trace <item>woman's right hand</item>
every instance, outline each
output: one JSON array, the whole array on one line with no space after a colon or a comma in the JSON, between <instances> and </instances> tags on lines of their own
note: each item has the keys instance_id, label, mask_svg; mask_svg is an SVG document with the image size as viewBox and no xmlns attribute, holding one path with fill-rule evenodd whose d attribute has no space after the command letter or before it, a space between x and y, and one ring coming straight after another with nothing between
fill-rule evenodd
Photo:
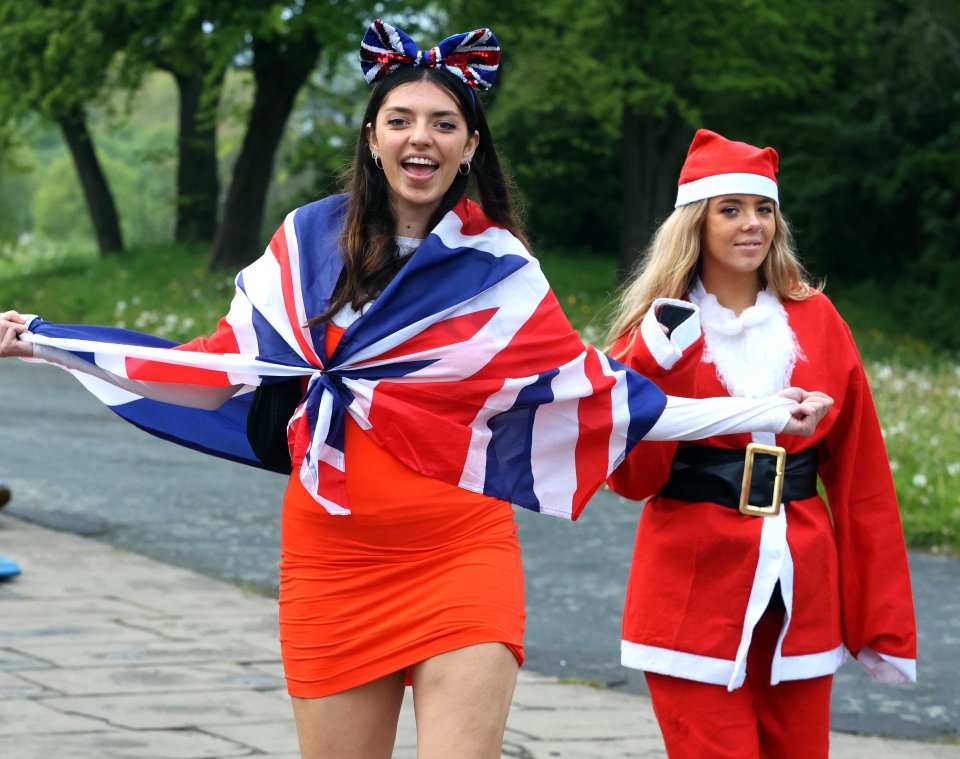
<instances>
[{"instance_id":1,"label":"woman's right hand","mask_svg":"<svg viewBox=\"0 0 960 759\"><path fill-rule=\"evenodd\" d=\"M21 314L15 311L7 311L0 314L0 358L9 357L31 358L34 354L34 348L32 344L19 340L18 336L28 328Z\"/></svg>"},{"instance_id":2,"label":"woman's right hand","mask_svg":"<svg viewBox=\"0 0 960 759\"><path fill-rule=\"evenodd\" d=\"M820 391L808 391L795 387L791 387L774 394L779 397L785 397L797 402L797 406L792 409L790 419L781 434L792 434L808 437L812 435L817 425L824 417L833 405L834 401L831 397Z\"/></svg>"}]
</instances>

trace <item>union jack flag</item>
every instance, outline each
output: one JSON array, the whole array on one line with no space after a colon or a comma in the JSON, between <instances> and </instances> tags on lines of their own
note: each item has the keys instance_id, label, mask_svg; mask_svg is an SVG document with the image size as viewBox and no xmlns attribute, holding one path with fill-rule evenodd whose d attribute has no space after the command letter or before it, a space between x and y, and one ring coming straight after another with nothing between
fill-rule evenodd
<instances>
[{"instance_id":1,"label":"union jack flag","mask_svg":"<svg viewBox=\"0 0 960 759\"><path fill-rule=\"evenodd\" d=\"M34 318L25 339L63 351L86 366L73 374L123 418L160 437L246 464L261 465L245 436L252 387L279 377L309 376L308 389L288 428L291 450L305 488L332 514L349 514L345 488L344 425L346 413L381 446L416 471L439 480L549 514L575 519L595 490L658 419L667 400L652 383L583 342L570 325L535 261L512 234L490 221L474 203L464 200L441 220L363 316L348 328L331 356L324 351L326 324L306 326L308 319L326 310L341 268L338 240L346 199L335 195L291 212L261 258L239 273L231 309L212 336L178 346L154 337L115 328L57 325ZM136 391L154 384L182 392L199 401L210 388L235 387L233 398L216 410L189 408L145 397Z\"/></svg>"}]
</instances>

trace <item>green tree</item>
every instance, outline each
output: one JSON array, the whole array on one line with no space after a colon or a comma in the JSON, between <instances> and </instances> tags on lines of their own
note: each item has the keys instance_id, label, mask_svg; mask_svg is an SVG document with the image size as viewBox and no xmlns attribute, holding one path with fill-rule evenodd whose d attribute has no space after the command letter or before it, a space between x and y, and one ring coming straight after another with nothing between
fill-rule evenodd
<instances>
[{"instance_id":1,"label":"green tree","mask_svg":"<svg viewBox=\"0 0 960 759\"><path fill-rule=\"evenodd\" d=\"M956 293L960 286L960 259L956 251L960 228L960 59L960 3L956 0L884 0L876 2L870 22L863 26L860 44L847 46L841 51L835 88L817 101L806 99L784 109L773 125L784 148L784 173L790 177L790 212L799 230L803 251L811 267L842 285L872 279L895 323L915 325L918 337L958 350L960 341L954 326L960 316Z\"/></svg>"},{"instance_id":2,"label":"green tree","mask_svg":"<svg viewBox=\"0 0 960 759\"><path fill-rule=\"evenodd\" d=\"M278 156L278 168L271 188L266 215L266 226L275 225L290 209L338 191L343 170L352 158L355 137L359 129L369 87L359 74L356 56L352 53L321 56L321 63L302 90L288 127L288 132Z\"/></svg>"},{"instance_id":3,"label":"green tree","mask_svg":"<svg viewBox=\"0 0 960 759\"><path fill-rule=\"evenodd\" d=\"M234 167L210 261L211 269L236 269L251 261L260 251L263 213L276 154L297 94L314 68L321 50L327 20L334 24L338 21L335 13L323 20L302 11L291 15L281 13L251 19L252 34L249 55L255 90L243 142ZM335 39L343 38L343 28L338 28L329 36Z\"/></svg>"},{"instance_id":4,"label":"green tree","mask_svg":"<svg viewBox=\"0 0 960 759\"><path fill-rule=\"evenodd\" d=\"M122 248L116 211L85 122L84 106L109 91L137 88L148 71L158 67L174 75L181 99L178 151L176 239L181 240L214 240L210 267L232 269L247 263L260 252L263 211L277 151L297 94L310 75L322 50L333 54L358 44L369 8L358 0L297 0L266 4L258 0L196 0L186 4L172 0L68 0L30 4L15 0L0 1L0 119L35 109L60 125L75 162L101 248L104 252ZM215 113L227 67L248 68L255 86L244 139L232 170L219 224L213 233L218 187ZM385 12L400 6L399 0L382 0L377 8ZM423 2L404 2L404 8L416 10ZM25 98L19 84L29 82Z\"/></svg>"},{"instance_id":5,"label":"green tree","mask_svg":"<svg viewBox=\"0 0 960 759\"><path fill-rule=\"evenodd\" d=\"M127 157L105 154L102 161L116 191L124 237L133 245L150 244L168 237L173 220L173 209L170 176L159 172L144 172L141 167ZM32 198L33 231L46 238L72 241L91 233L90 217L86 212L81 191L75 179L67 155L54 160L39 170L36 177L36 188Z\"/></svg>"},{"instance_id":6,"label":"green tree","mask_svg":"<svg viewBox=\"0 0 960 759\"><path fill-rule=\"evenodd\" d=\"M119 90L136 91L144 76L156 68L169 72L177 83L180 101L178 147L176 240L211 242L215 229L219 189L217 168L215 111L226 65L240 44L241 31L232 42L220 34L215 38L206 31L233 4L208 2L203 6L166 0L72 0L38 5L6 0L0 6L4 23L1 77L9 85L4 110L35 109L58 123L74 157L102 249L117 249L119 237L110 231L120 223L110 217L112 198L94 153L84 109L107 93ZM27 99L18 98L13 83L32 72L35 86Z\"/></svg>"},{"instance_id":7,"label":"green tree","mask_svg":"<svg viewBox=\"0 0 960 759\"><path fill-rule=\"evenodd\" d=\"M4 122L34 110L57 123L70 150L91 218L101 255L123 251L123 242L115 204L87 126L85 107L98 93L104 81L115 47L101 32L100 8L84 0L60 0L56 3L27 3L14 0L1 0L0 5L0 121Z\"/></svg>"},{"instance_id":8,"label":"green tree","mask_svg":"<svg viewBox=\"0 0 960 759\"><path fill-rule=\"evenodd\" d=\"M217 143L217 110L228 65L243 43L244 31L233 24L234 3L213 0L185 3L174 0L100 0L101 6L109 6L110 12L103 14L104 35L123 42L120 53L122 64L116 68L112 86L134 91L141 86L144 76L157 69L170 73L176 83L179 99L177 148L175 241L212 243L216 229L219 194Z\"/></svg>"},{"instance_id":9,"label":"green tree","mask_svg":"<svg viewBox=\"0 0 960 759\"><path fill-rule=\"evenodd\" d=\"M24 171L0 173L0 241L16 239L29 227L31 197L33 192L33 179Z\"/></svg>"},{"instance_id":10,"label":"green tree","mask_svg":"<svg viewBox=\"0 0 960 759\"><path fill-rule=\"evenodd\" d=\"M474 0L459 7L453 18L472 24L483 22L494 27L505 46L506 87L496 101L497 121L528 124L527 142L537 148L546 133L555 147L532 157L508 145L513 166L532 161L547 176L560 172L573 182L544 181L539 189L526 182L521 185L531 204L564 204L569 209L596 207L591 198L598 195L618 210L605 223L619 225L620 272L628 271L658 219L672 208L677 173L693 131L709 114L721 117L737 111L740 123L749 125L762 120L764 99L826 89L831 82L833 50L849 39L860 20L860 4L796 3L780 0L557 0L551 3L520 2L508 6L488 0ZM559 137L563 123L576 126L565 144ZM585 156L592 171L568 168Z\"/></svg>"}]
</instances>

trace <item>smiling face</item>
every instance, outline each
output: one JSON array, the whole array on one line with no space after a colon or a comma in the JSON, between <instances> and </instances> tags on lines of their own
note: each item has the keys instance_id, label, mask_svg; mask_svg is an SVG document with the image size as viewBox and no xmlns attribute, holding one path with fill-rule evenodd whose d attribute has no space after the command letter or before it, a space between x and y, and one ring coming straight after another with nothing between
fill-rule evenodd
<instances>
[{"instance_id":1,"label":"smiling face","mask_svg":"<svg viewBox=\"0 0 960 759\"><path fill-rule=\"evenodd\" d=\"M425 234L428 221L452 183L461 164L472 159L479 140L478 132L468 133L465 117L453 97L436 84L425 79L400 85L388 94L375 118L375 122L366 125L369 147L378 154L389 188L397 225L396 234L419 237Z\"/></svg>"},{"instance_id":2,"label":"smiling face","mask_svg":"<svg viewBox=\"0 0 960 759\"><path fill-rule=\"evenodd\" d=\"M760 269L770 250L776 229L775 202L764 196L742 194L718 196L709 199L702 233L701 278L708 291L713 291L711 286L738 284L747 287L759 287Z\"/></svg>"}]
</instances>

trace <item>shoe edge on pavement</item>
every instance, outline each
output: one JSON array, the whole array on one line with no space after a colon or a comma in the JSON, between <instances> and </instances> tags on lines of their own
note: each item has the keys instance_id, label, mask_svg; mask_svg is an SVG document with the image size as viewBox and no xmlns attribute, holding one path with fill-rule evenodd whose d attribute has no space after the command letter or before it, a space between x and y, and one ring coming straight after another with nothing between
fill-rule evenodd
<instances>
[{"instance_id":1,"label":"shoe edge on pavement","mask_svg":"<svg viewBox=\"0 0 960 759\"><path fill-rule=\"evenodd\" d=\"M21 570L15 562L7 557L0 555L0 581L14 577L21 574Z\"/></svg>"}]
</instances>

